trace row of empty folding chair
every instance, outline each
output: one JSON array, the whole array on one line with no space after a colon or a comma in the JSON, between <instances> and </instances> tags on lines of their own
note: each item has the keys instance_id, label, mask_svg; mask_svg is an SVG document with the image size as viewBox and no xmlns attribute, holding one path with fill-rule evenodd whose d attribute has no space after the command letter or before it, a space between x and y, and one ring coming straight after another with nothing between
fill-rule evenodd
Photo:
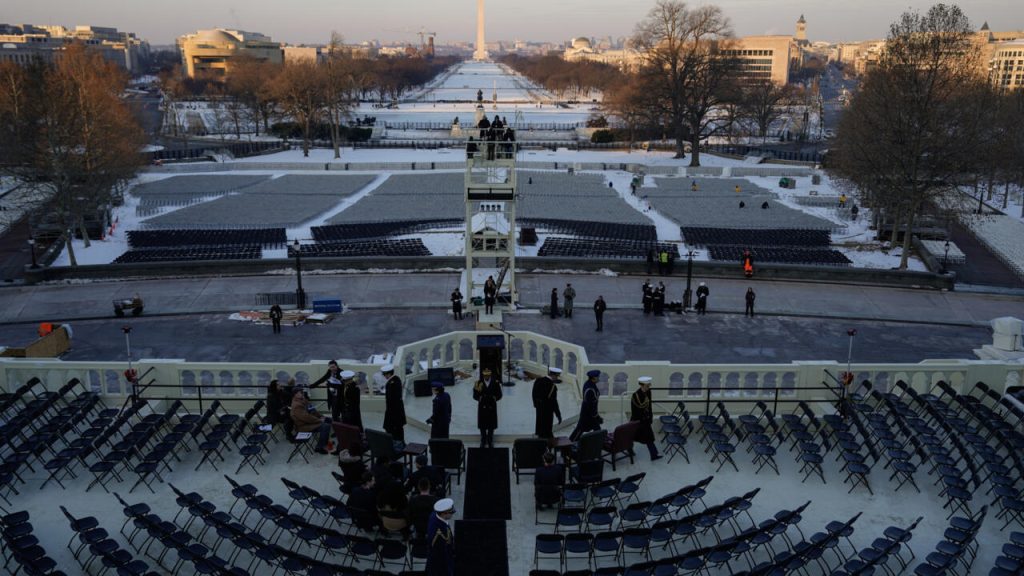
<instances>
[{"instance_id":1,"label":"row of empty folding chair","mask_svg":"<svg viewBox=\"0 0 1024 576\"><path fill-rule=\"evenodd\" d=\"M160 262L223 260L253 260L262 258L262 247L256 243L248 245L230 245L203 247L147 248L129 250L117 257L113 262L117 263L137 263Z\"/></svg>"},{"instance_id":2,"label":"row of empty folding chair","mask_svg":"<svg viewBox=\"0 0 1024 576\"><path fill-rule=\"evenodd\" d=\"M463 220L438 219L426 219L424 220L409 220L374 222L350 223L321 226L315 226L311 228L312 236L317 243L328 244L357 239L384 238L409 234L436 229L456 227L465 225Z\"/></svg>"},{"instance_id":3,"label":"row of empty folding chair","mask_svg":"<svg viewBox=\"0 0 1024 576\"><path fill-rule=\"evenodd\" d=\"M657 231L655 226L644 224L629 224L613 222L599 222L555 219L537 218L523 218L519 220L520 227L533 227L551 234L566 234L579 237L609 240L619 240L635 242L657 243Z\"/></svg>"},{"instance_id":4,"label":"row of empty folding chair","mask_svg":"<svg viewBox=\"0 0 1024 576\"><path fill-rule=\"evenodd\" d=\"M308 257L342 257L375 256L389 257L428 256L432 254L419 238L414 239L367 239L326 243L308 244L301 246L302 255Z\"/></svg>"},{"instance_id":5,"label":"row of empty folding chair","mask_svg":"<svg viewBox=\"0 0 1024 576\"><path fill-rule=\"evenodd\" d=\"M284 228L255 228L251 229L176 229L154 230L133 230L127 232L128 246L134 249L149 248L218 247L236 245L257 245L268 249L283 248L287 242L286 232Z\"/></svg>"},{"instance_id":6,"label":"row of empty folding chair","mask_svg":"<svg viewBox=\"0 0 1024 576\"><path fill-rule=\"evenodd\" d=\"M687 244L705 247L715 245L724 245L753 247L811 247L826 248L832 243L829 230L813 229L756 229L689 227L681 227L682 237Z\"/></svg>"},{"instance_id":7,"label":"row of empty folding chair","mask_svg":"<svg viewBox=\"0 0 1024 576\"><path fill-rule=\"evenodd\" d=\"M59 569L59 563L51 557L41 545L27 511L16 511L0 516L0 540L3 544L0 548L0 553L3 559L3 569L6 573L13 574L21 573L42 576L64 576L65 572Z\"/></svg>"}]
</instances>

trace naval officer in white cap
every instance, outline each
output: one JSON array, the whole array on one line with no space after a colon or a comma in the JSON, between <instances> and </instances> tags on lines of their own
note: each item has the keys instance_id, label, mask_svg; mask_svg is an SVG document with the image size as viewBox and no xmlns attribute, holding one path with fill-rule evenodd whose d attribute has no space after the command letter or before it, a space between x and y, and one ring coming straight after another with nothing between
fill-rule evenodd
<instances>
[{"instance_id":1,"label":"naval officer in white cap","mask_svg":"<svg viewBox=\"0 0 1024 576\"><path fill-rule=\"evenodd\" d=\"M639 423L634 438L634 442L646 445L652 462L661 458L658 452L652 427L653 419L653 409L651 399L651 388L652 378L648 376L641 376L638 380L639 387L633 394L631 400L631 413L630 420Z\"/></svg>"},{"instance_id":2,"label":"naval officer in white cap","mask_svg":"<svg viewBox=\"0 0 1024 576\"><path fill-rule=\"evenodd\" d=\"M381 371L386 380L385 385L385 411L383 425L384 430L392 436L393 440L404 443L404 427L406 420L404 405L404 389L401 379L395 376L393 364L387 364L382 367Z\"/></svg>"},{"instance_id":3,"label":"naval officer in white cap","mask_svg":"<svg viewBox=\"0 0 1024 576\"><path fill-rule=\"evenodd\" d=\"M429 518L427 533L427 542L429 551L424 572L429 576L454 576L454 536L450 522L455 513L454 501L448 497L435 502L434 511Z\"/></svg>"}]
</instances>

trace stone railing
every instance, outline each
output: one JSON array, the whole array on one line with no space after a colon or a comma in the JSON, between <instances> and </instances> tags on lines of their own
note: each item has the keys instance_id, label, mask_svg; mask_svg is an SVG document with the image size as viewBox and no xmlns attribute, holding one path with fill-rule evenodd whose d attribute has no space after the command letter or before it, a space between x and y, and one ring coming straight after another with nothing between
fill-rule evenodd
<instances>
[{"instance_id":1,"label":"stone railing","mask_svg":"<svg viewBox=\"0 0 1024 576\"><path fill-rule=\"evenodd\" d=\"M414 380L425 378L430 366L457 367L468 373L479 359L475 336L483 334L504 334L513 364L527 373L542 374L550 366L562 367L564 380L577 399L584 374L593 368L601 371L602 412L612 414L628 411L628 398L641 375L654 378L654 398L658 412L670 412L677 401L684 400L692 413L700 413L720 401L728 403L731 412L744 413L759 401L775 405L774 410L787 413L796 401L833 403L841 393L835 381L847 366L833 361L799 361L786 364L674 364L652 360L614 364L589 363L584 347L531 332L451 332L400 346L395 353L395 364L409 391ZM264 397L267 384L274 378L284 383L293 376L299 384L309 384L326 371L327 359L298 363L210 363L168 359L144 359L134 363L143 385L153 383L140 395L153 400L181 398L192 411L218 398L231 411L243 412L255 399ZM929 360L915 364L853 364L854 381L870 380L879 391L890 390L900 379L921 393L931 392L941 380L961 392L969 392L977 382L985 382L998 393L1024 382L1024 365L991 360ZM52 390L75 377L117 405L131 392L124 379L125 362L68 362L52 360L0 358L0 389L9 392L36 376ZM340 368L353 370L371 392L362 404L364 411L383 411L383 397L371 393L380 366L339 359ZM325 389L312 390L313 400L323 400ZM562 406L566 414L573 414L573 408Z\"/></svg>"}]
</instances>

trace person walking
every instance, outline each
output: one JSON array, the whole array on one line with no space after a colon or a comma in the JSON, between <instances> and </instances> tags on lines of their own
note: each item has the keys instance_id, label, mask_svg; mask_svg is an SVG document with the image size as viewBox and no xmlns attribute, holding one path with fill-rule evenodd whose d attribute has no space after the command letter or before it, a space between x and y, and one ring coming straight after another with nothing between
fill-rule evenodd
<instances>
[{"instance_id":1,"label":"person walking","mask_svg":"<svg viewBox=\"0 0 1024 576\"><path fill-rule=\"evenodd\" d=\"M328 405L331 411L332 419L339 422L342 409L343 401L341 395L343 387L343 382L340 369L336 360L329 360L327 372L317 380L310 384L309 388L312 389L324 384L326 384Z\"/></svg>"},{"instance_id":2,"label":"person walking","mask_svg":"<svg viewBox=\"0 0 1024 576\"><path fill-rule=\"evenodd\" d=\"M601 373L599 370L592 370L587 372L588 379L584 384L582 390L582 401L577 426L569 437L574 443L581 437L583 433L595 430L599 430L603 421L598 412L598 408L600 393L597 387L597 383Z\"/></svg>"},{"instance_id":3,"label":"person walking","mask_svg":"<svg viewBox=\"0 0 1024 576\"><path fill-rule=\"evenodd\" d=\"M497 403L502 399L502 385L498 378L493 377L492 368L483 368L481 379L476 383L473 389L473 399L478 402L477 423L481 438L480 443L480 448L494 448L494 432L498 425L498 408Z\"/></svg>"},{"instance_id":4,"label":"person walking","mask_svg":"<svg viewBox=\"0 0 1024 576\"><path fill-rule=\"evenodd\" d=\"M752 288L753 287L748 287L745 296L745 316L754 317L754 306L756 295Z\"/></svg>"},{"instance_id":5,"label":"person walking","mask_svg":"<svg viewBox=\"0 0 1024 576\"><path fill-rule=\"evenodd\" d=\"M463 296L458 286L452 293L450 299L452 306L453 315L455 320L462 320L462 306Z\"/></svg>"},{"instance_id":6,"label":"person walking","mask_svg":"<svg viewBox=\"0 0 1024 576\"><path fill-rule=\"evenodd\" d=\"M341 414L341 418L343 423L357 427L361 430L363 429L360 406L361 390L359 384L355 379L355 373L349 370L341 371L341 375L344 386L342 393Z\"/></svg>"},{"instance_id":7,"label":"person walking","mask_svg":"<svg viewBox=\"0 0 1024 576\"><path fill-rule=\"evenodd\" d=\"M269 313L269 317L272 323L273 333L277 334L281 334L281 323L283 316L283 312L281 308L277 303L271 306Z\"/></svg>"},{"instance_id":8,"label":"person walking","mask_svg":"<svg viewBox=\"0 0 1024 576\"><path fill-rule=\"evenodd\" d=\"M607 307L602 295L599 295L593 306L596 319L596 331L600 332L603 331L603 316Z\"/></svg>"},{"instance_id":9,"label":"person walking","mask_svg":"<svg viewBox=\"0 0 1024 576\"><path fill-rule=\"evenodd\" d=\"M438 380L431 383L432 389L434 395L432 403L432 413L426 422L431 426L430 435L430 439L445 439L449 438L449 432L452 410L451 399L449 395L444 389L444 384Z\"/></svg>"},{"instance_id":10,"label":"person walking","mask_svg":"<svg viewBox=\"0 0 1024 576\"><path fill-rule=\"evenodd\" d=\"M576 296L576 292L570 283L567 283L566 287L563 291L563 306L564 316L571 319L574 307L574 300Z\"/></svg>"},{"instance_id":11,"label":"person walking","mask_svg":"<svg viewBox=\"0 0 1024 576\"><path fill-rule=\"evenodd\" d=\"M485 314L492 314L494 305L496 300L497 286L492 276L488 276L483 289L484 294Z\"/></svg>"},{"instance_id":12,"label":"person walking","mask_svg":"<svg viewBox=\"0 0 1024 576\"><path fill-rule=\"evenodd\" d=\"M709 290L705 282L700 282L699 286L696 291L697 301L696 308L699 315L706 315L707 303L709 294Z\"/></svg>"},{"instance_id":13,"label":"person walking","mask_svg":"<svg viewBox=\"0 0 1024 576\"><path fill-rule=\"evenodd\" d=\"M558 301L558 297L557 288L553 288L551 293L550 300L550 318L554 319L559 317Z\"/></svg>"},{"instance_id":14,"label":"person walking","mask_svg":"<svg viewBox=\"0 0 1024 576\"><path fill-rule=\"evenodd\" d=\"M553 439L553 417L557 417L558 423L563 422L557 398L557 382L562 371L555 367L549 367L547 376L541 376L534 381L532 392L533 405L535 409L535 435L541 438Z\"/></svg>"},{"instance_id":15,"label":"person walking","mask_svg":"<svg viewBox=\"0 0 1024 576\"><path fill-rule=\"evenodd\" d=\"M434 503L434 511L428 519L426 540L429 550L424 571L427 576L455 576L455 557L454 534L450 522L455 513L454 501L448 497Z\"/></svg>"},{"instance_id":16,"label":"person walking","mask_svg":"<svg viewBox=\"0 0 1024 576\"><path fill-rule=\"evenodd\" d=\"M386 380L385 385L385 410L383 428L395 441L404 443L404 426L407 422L404 405L404 387L401 380L394 373L394 365L387 364L382 367L382 373Z\"/></svg>"},{"instance_id":17,"label":"person walking","mask_svg":"<svg viewBox=\"0 0 1024 576\"><path fill-rule=\"evenodd\" d=\"M652 426L653 420L653 410L650 391L652 378L648 376L643 376L638 379L638 388L631 397L631 410L630 421L639 422L633 442L646 445L652 462L660 459Z\"/></svg>"}]
</instances>

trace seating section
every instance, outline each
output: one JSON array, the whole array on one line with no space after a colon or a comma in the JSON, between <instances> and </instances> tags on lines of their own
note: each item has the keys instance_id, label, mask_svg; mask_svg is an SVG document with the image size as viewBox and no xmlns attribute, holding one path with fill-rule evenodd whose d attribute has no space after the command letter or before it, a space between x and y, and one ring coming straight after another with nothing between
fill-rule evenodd
<instances>
[{"instance_id":1,"label":"seating section","mask_svg":"<svg viewBox=\"0 0 1024 576\"><path fill-rule=\"evenodd\" d=\"M315 244L302 246L302 256L317 257L351 257L374 256L412 257L419 256L431 256L430 252L420 239L402 239L398 240L380 239L369 239L344 242Z\"/></svg>"},{"instance_id":2,"label":"seating section","mask_svg":"<svg viewBox=\"0 0 1024 576\"><path fill-rule=\"evenodd\" d=\"M826 249L806 249L782 247L749 248L755 264L764 262L845 266L852 263L844 254L836 250ZM729 246L715 245L708 248L711 260L741 262L745 248L741 246Z\"/></svg>"},{"instance_id":3,"label":"seating section","mask_svg":"<svg viewBox=\"0 0 1024 576\"><path fill-rule=\"evenodd\" d=\"M385 238L416 233L428 230L448 228L464 229L464 220L450 219L433 219L431 220L409 220L399 221L354 223L312 227L312 233L314 240L318 243L336 243L356 239Z\"/></svg>"},{"instance_id":4,"label":"seating section","mask_svg":"<svg viewBox=\"0 0 1024 576\"><path fill-rule=\"evenodd\" d=\"M714 245L732 245L752 247L775 247L780 246L814 248L827 248L831 243L830 233L826 230L816 229L745 229L694 227L681 227L682 235L685 242L693 246L706 247Z\"/></svg>"},{"instance_id":5,"label":"seating section","mask_svg":"<svg viewBox=\"0 0 1024 576\"><path fill-rule=\"evenodd\" d=\"M127 233L128 244L132 249L155 248L210 247L245 245L258 245L269 249L284 248L287 240L285 228L256 228L254 229L208 229L204 230L184 229L152 230L134 230Z\"/></svg>"},{"instance_id":6,"label":"seating section","mask_svg":"<svg viewBox=\"0 0 1024 576\"><path fill-rule=\"evenodd\" d=\"M114 263L135 263L158 262L229 260L251 260L260 259L263 251L259 245L228 245L230 246L209 247L153 248L127 251L114 260Z\"/></svg>"},{"instance_id":7,"label":"seating section","mask_svg":"<svg viewBox=\"0 0 1024 576\"><path fill-rule=\"evenodd\" d=\"M521 227L532 227L551 234L565 234L579 237L612 240L623 240L633 242L657 242L657 230L653 225L637 224L625 224L610 222L600 222L542 218L526 218L517 220Z\"/></svg>"},{"instance_id":8,"label":"seating section","mask_svg":"<svg viewBox=\"0 0 1024 576\"><path fill-rule=\"evenodd\" d=\"M676 244L590 239L592 238L576 238L548 237L538 252L539 256L594 258L645 259L649 251L653 248L658 252L665 250L675 258L679 257L678 248Z\"/></svg>"}]
</instances>

